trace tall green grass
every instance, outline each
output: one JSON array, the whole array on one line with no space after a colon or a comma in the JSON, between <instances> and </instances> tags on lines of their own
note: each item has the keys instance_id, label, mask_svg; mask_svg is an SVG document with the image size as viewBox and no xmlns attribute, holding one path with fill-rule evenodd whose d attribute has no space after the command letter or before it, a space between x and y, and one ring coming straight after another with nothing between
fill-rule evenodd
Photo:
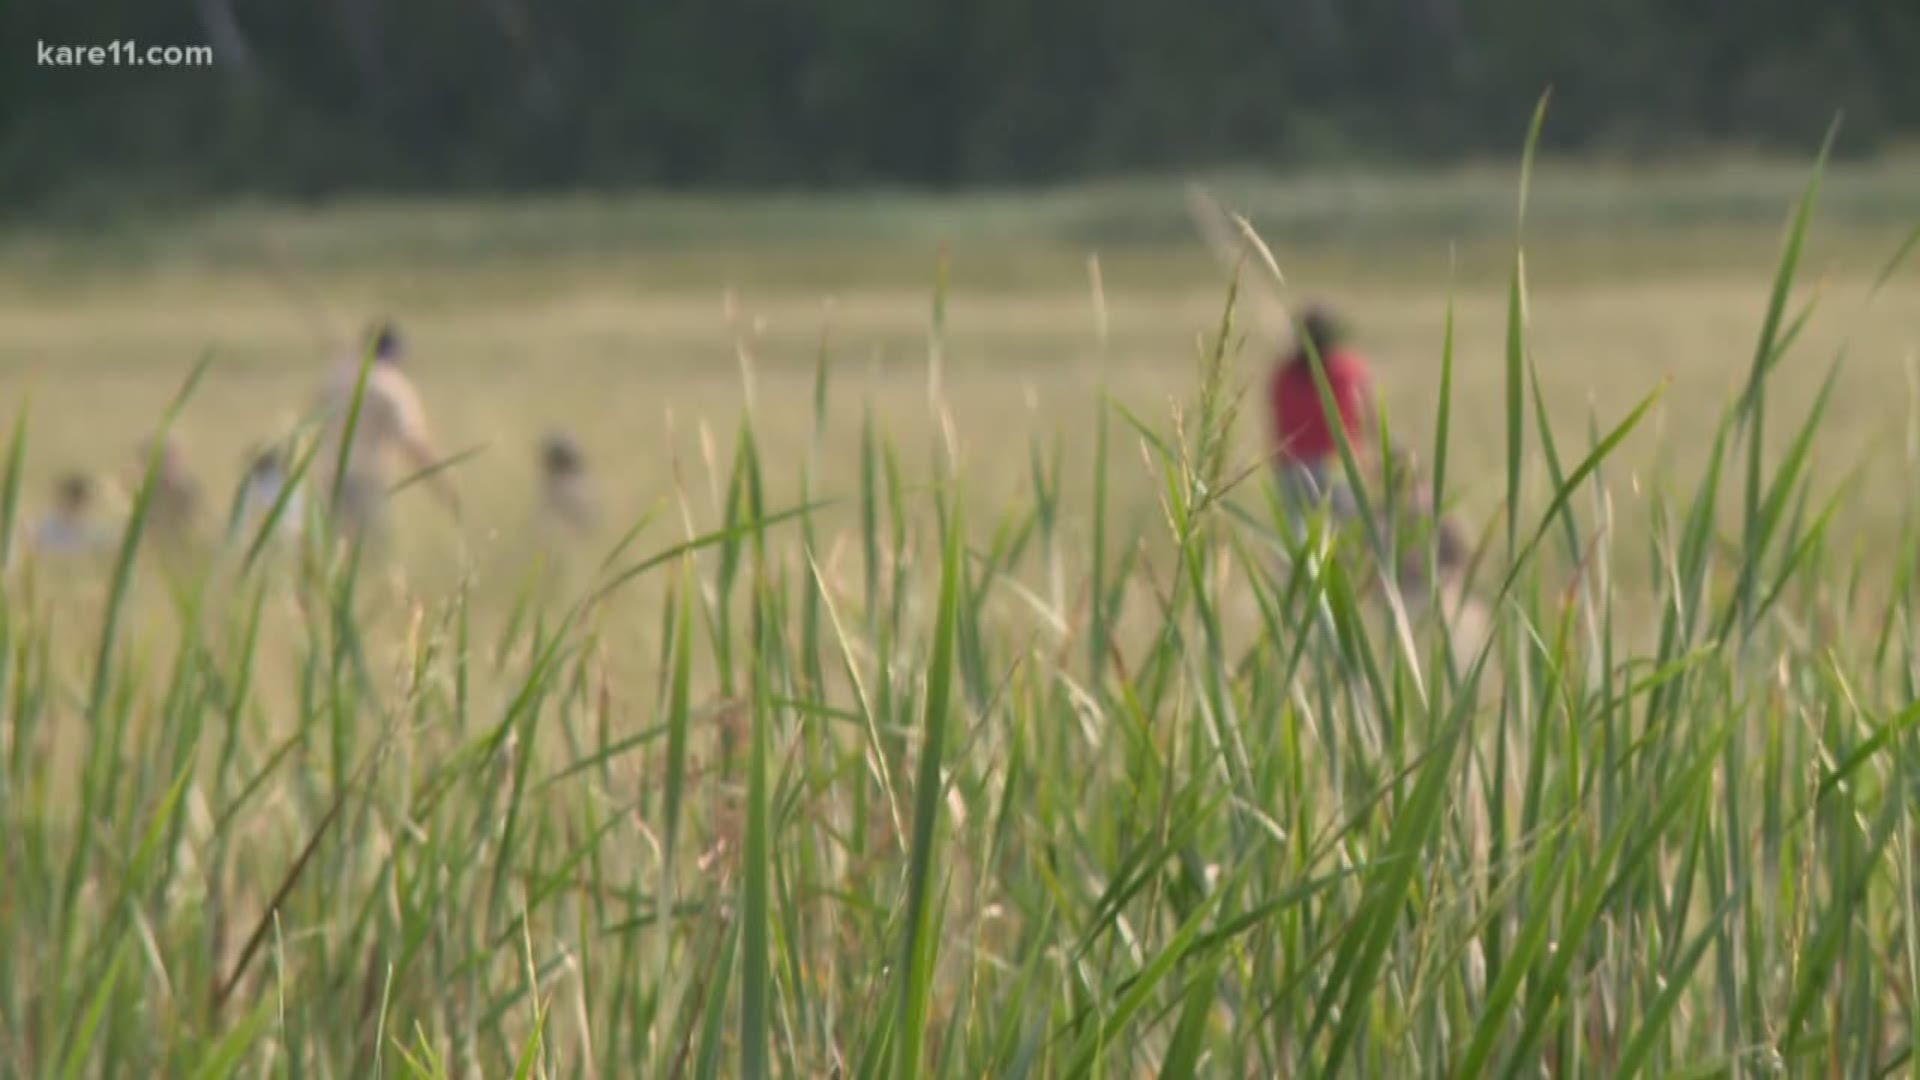
<instances>
[{"instance_id":1,"label":"tall green grass","mask_svg":"<svg viewBox=\"0 0 1920 1080\"><path fill-rule=\"evenodd\" d=\"M1653 402L1574 435L1550 429L1526 334L1525 265L1516 248L1506 349L1507 513L1472 589L1494 614L1484 639L1451 641L1435 611L1377 602L1369 568L1391 539L1293 527L1249 463L1232 460L1240 334L1231 300L1198 359L1197 393L1167 421L1103 410L1089 504L1068 500L1058 440L1029 445L1031 492L980 512L959 458L917 481L892 433L867 414L856 461L765 458L749 420L716 471L713 521L677 490L567 596L525 594L494 641L475 636L474 582L439 597L394 592L359 547L263 559L268 531L194 574L145 557L140 500L93 622L53 598L57 566L16 557L0 614L0 1065L19 1075L1036 1076L1899 1074L1911 1069L1920 980L1913 813L1920 778L1911 573L1877 589L1826 532L1840 490L1811 465L1822 400L1768 442L1768 376L1793 356L1797 261L1813 208L1813 188L1792 218L1746 390L1721 415L1703 474L1663 477L1645 534L1615 532L1607 463ZM1156 506L1119 505L1106 478L1140 460L1155 475ZM11 439L0 516L11 538L27 436ZM816 434L840 423L824 348L811 404ZM1445 492L1450 394L1436 417L1435 489ZM767 502L771 473L798 470L800 503ZM1618 575L1615 552L1654 554L1644 580ZM949 448L937 384L922 433ZM1920 543L1885 558L1910 568Z\"/></svg>"}]
</instances>

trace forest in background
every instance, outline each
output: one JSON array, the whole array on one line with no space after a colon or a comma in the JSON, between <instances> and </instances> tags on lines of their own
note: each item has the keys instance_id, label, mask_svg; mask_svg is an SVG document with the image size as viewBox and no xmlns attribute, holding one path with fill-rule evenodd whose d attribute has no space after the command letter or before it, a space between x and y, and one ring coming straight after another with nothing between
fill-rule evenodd
<instances>
[{"instance_id":1,"label":"forest in background","mask_svg":"<svg viewBox=\"0 0 1920 1080\"><path fill-rule=\"evenodd\" d=\"M252 194L300 199L366 192L442 194L635 189L951 188L1034 183L1228 166L1262 169L1440 162L1511 153L1543 88L1555 95L1547 149L1628 159L1728 146L1809 150L1835 113L1845 114L1842 153L1871 153L1920 128L1920 5L1903 0L1628 0L1558 5L1525 0L1048 0L819 0L802 6L761 0L319 0L13 1L0 7L0 196L14 212L97 193L159 197ZM93 45L125 40L147 45L212 45L212 68L48 68L34 63L37 43Z\"/></svg>"}]
</instances>

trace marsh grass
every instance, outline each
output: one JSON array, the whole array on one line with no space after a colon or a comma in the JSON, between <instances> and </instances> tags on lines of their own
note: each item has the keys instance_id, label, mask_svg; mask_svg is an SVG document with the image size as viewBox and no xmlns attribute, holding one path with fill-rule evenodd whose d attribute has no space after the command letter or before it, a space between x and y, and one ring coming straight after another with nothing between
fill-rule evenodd
<instances>
[{"instance_id":1,"label":"marsh grass","mask_svg":"<svg viewBox=\"0 0 1920 1080\"><path fill-rule=\"evenodd\" d=\"M1491 612L1492 632L1457 648L1435 611L1377 604L1366 566L1388 539L1296 530L1232 450L1241 334L1231 299L1198 357L1197 392L1166 421L1102 404L1088 485L1068 484L1058 439L1032 442L1026 495L979 510L933 380L925 426L932 475L911 476L900 437L867 412L851 463L826 459L823 434L848 422L823 348L811 395L815 449L793 461L763 457L750 414L704 478L688 476L600 562L563 587L530 583L496 633L478 636L472 582L426 594L380 577L376 555L311 539L295 559L263 558L265 530L235 559L183 575L144 556L142 495L89 623L40 588L56 568L16 559L0 609L0 1062L29 1075L1321 1075L1890 1075L1911 1067L1920 972L1912 813L1916 792L1912 507L1891 586L1879 587L1828 531L1838 491L1807 465L1825 398L1769 440L1765 391L1803 323L1794 287L1815 190L1793 214L1745 388L1719 417L1699 475L1663 477L1644 536L1615 531L1610 456L1647 416L1654 396L1574 438L1551 426L1528 344L1525 262L1515 246L1505 346L1505 508L1472 589ZM0 536L14 535L26 410L1 473ZM1135 515L1111 499L1110 474L1145 467L1156 503ZM1446 492L1452 396L1439 394L1433 483ZM771 476L798 472L798 502L769 503ZM687 487L705 482L720 496L708 521ZM74 621L98 630L86 653L65 646Z\"/></svg>"}]
</instances>

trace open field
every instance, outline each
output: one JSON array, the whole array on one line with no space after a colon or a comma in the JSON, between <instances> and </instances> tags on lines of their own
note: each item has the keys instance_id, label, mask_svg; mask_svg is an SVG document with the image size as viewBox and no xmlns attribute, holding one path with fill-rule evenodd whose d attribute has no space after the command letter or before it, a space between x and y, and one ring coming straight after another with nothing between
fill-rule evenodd
<instances>
[{"instance_id":1,"label":"open field","mask_svg":"<svg viewBox=\"0 0 1920 1080\"><path fill-rule=\"evenodd\" d=\"M124 228L18 227L0 253L0 401L37 400L31 490L65 464L120 468L126 453L104 430L135 438L196 360L211 352L218 364L181 427L211 478L233 479L244 447L278 434L306 404L325 357L314 312L284 286L277 264L296 266L339 334L379 311L399 315L415 340L415 367L448 448L487 445L471 483L477 531L514 523L539 431L570 425L605 468L623 517L660 497L672 456L698 453L697 423L730 429L743 408L742 351L765 403L791 402L808 387L824 340L845 418L831 427L829 460L846 461L861 403L901 428L925 422L931 304L938 250L950 252L944 383L976 484L1024 483L1026 456L991 453L1012 415L1081 455L1101 379L1132 409L1157 415L1191 386L1200 335L1218 322L1226 277L1197 241L1175 186L1141 185L1037 197L879 197L874 200L580 200L528 205L359 205L313 212L254 208L131 221ZM1720 402L1745 378L1786 211L1805 176L1804 165L1736 163L1670 175L1543 169L1530 213L1531 347L1556 424L1576 433L1671 378L1661 409L1618 460L1643 466L1671 455L1697 464L1706 442L1693 410ZM1457 316L1461 416L1498 417L1515 176L1479 169L1425 184L1399 179L1220 185L1273 243L1294 294L1341 302L1381 371L1390 415L1412 440L1430 440L1443 325L1450 300ZM1842 348L1848 353L1820 453L1830 469L1890 457L1904 435L1915 334L1898 288L1869 303L1869 287L1920 210L1908 180L1920 164L1900 159L1831 176L1802 277L1821 302L1782 380L1782 402L1805 402ZM1499 427L1468 422L1457 432L1462 500L1484 518L1501 494L1478 480L1504 451ZM786 454L809 437L806 410L768 405L754 415L764 446ZM1891 498L1871 498L1850 509L1884 538ZM1088 256L1100 256L1107 335L1098 332ZM1243 383L1263 375L1266 353L1254 347L1236 357ZM1258 424L1244 424L1242 452L1258 450Z\"/></svg>"},{"instance_id":2,"label":"open field","mask_svg":"<svg viewBox=\"0 0 1920 1080\"><path fill-rule=\"evenodd\" d=\"M1299 1075L1326 1065L1370 1075L1888 1073L1910 1068L1920 1006L1913 627L1916 269L1889 266L1920 212L1912 159L1834 169L1777 321L1768 303L1806 166L1751 161L1638 173L1551 166L1534 175L1520 333L1509 339L1516 176L1493 168L1437 178L1221 183L1271 242L1293 296L1336 300L1381 377L1389 425L1429 462L1451 371L1446 498L1489 544L1475 590L1497 614L1490 648L1448 658L1427 618L1396 626L1352 562L1290 549L1257 483L1231 484L1261 450L1259 402L1222 403L1264 376L1270 343L1251 307L1219 342L1228 278L1190 234L1176 186L1144 184L1040 195L253 207L117 223L16 225L0 239L0 416L29 403L19 512L30 516L64 468L129 475L130 453L203 354L213 358L175 425L220 502L252 445L290 426L328 358L319 338L382 311L401 319L443 449L480 448L455 471L467 505L456 522L414 492L400 499L400 551L182 574L144 557L124 590L109 567L15 566L0 611L0 1063L22 1072L501 1075L521 1063L554 1075ZM528 583L534 441L561 423L585 444L610 520L554 581ZM1760 342L1789 340L1753 409L1737 408ZM630 522L646 527L596 570Z\"/></svg>"}]
</instances>

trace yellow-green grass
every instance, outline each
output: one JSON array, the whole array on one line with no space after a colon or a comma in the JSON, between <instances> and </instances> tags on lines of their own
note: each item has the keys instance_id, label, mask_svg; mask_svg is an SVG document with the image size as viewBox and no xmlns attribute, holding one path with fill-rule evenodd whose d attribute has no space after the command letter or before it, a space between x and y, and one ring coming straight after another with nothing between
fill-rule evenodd
<instances>
[{"instance_id":1,"label":"yellow-green grass","mask_svg":"<svg viewBox=\"0 0 1920 1080\"><path fill-rule=\"evenodd\" d=\"M1879 278L1907 235L1901 159L1832 173L1833 223L1810 234L1783 314L1819 305L1769 378L1755 513L1745 495L1753 414L1728 408L1746 387L1802 170L1758 163L1645 173L1551 168L1536 176L1521 332L1510 340L1513 177L1485 169L1435 179L1222 185L1264 218L1291 295L1338 301L1379 373L1390 426L1430 463L1452 313L1449 499L1492 547L1475 585L1500 629L1483 669L1354 593L1364 560L1320 564L1289 545L1257 483L1229 483L1256 460L1269 340L1217 342L1227 275L1179 231L1180 192L1167 184L998 197L244 208L102 230L22 229L0 256L0 402L28 407L23 514L66 467L119 471L202 355L213 357L175 423L219 503L250 445L286 430L329 360L314 324L399 316L444 448L485 447L455 470L467 506L456 523L415 490L398 504L399 552L183 573L143 556L123 591L108 568L23 563L6 580L0 1059L25 1071L465 1072L855 1074L1278 1075L1336 1066L1378 1075L1712 1070L1907 1068L1916 1011L1909 630L1912 272ZM543 587L528 585L534 440L557 423L581 437L608 505L608 526ZM1557 451L1549 461L1527 397L1516 542L1541 538L1509 571L1510 375L1532 367ZM1804 466L1791 449L1840 351L1847 354ZM643 531L597 570L628 523Z\"/></svg>"}]
</instances>

